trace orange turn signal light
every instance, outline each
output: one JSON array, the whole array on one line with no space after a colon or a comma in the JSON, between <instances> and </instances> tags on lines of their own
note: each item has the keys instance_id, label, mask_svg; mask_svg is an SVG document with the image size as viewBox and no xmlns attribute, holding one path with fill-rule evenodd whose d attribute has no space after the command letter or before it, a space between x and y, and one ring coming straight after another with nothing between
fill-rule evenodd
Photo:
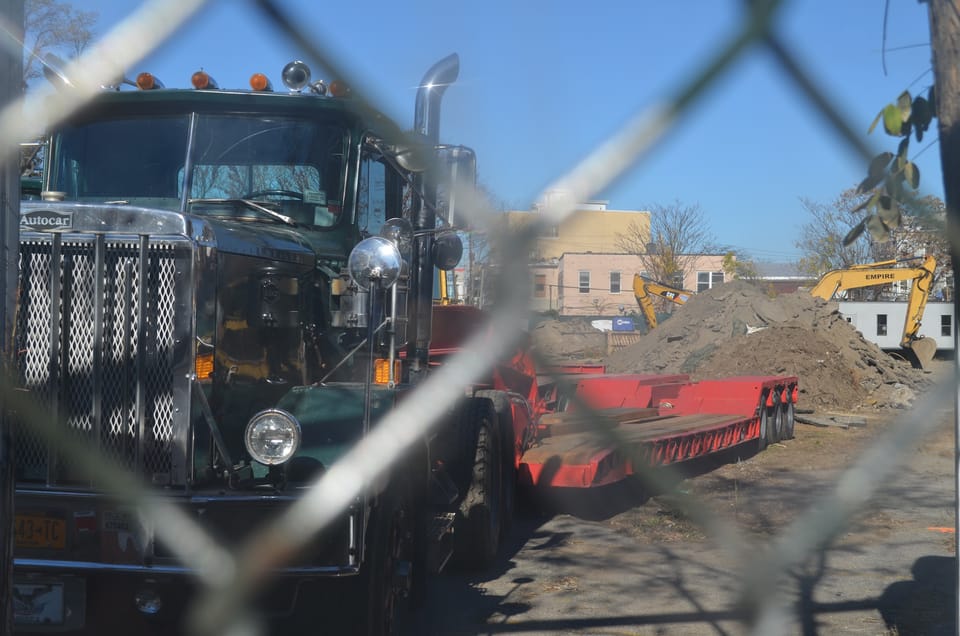
<instances>
[{"instance_id":1,"label":"orange turn signal light","mask_svg":"<svg viewBox=\"0 0 960 636\"><path fill-rule=\"evenodd\" d=\"M388 359L376 359L374 366L374 383L384 385L389 384L390 380L390 373L389 375L390 365ZM394 371L393 382L399 382L402 368L401 361L398 359L394 361Z\"/></svg>"},{"instance_id":2,"label":"orange turn signal light","mask_svg":"<svg viewBox=\"0 0 960 636\"><path fill-rule=\"evenodd\" d=\"M213 353L207 353L203 354L198 354L195 359L195 372L198 380L212 379L214 367L214 357Z\"/></svg>"}]
</instances>

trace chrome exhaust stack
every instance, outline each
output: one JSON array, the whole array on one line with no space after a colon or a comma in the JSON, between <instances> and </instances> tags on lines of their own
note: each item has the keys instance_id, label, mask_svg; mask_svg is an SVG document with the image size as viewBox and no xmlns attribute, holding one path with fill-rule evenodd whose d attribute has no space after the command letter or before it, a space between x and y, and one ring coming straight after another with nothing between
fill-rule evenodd
<instances>
[{"instance_id":1,"label":"chrome exhaust stack","mask_svg":"<svg viewBox=\"0 0 960 636\"><path fill-rule=\"evenodd\" d=\"M415 276L415 289L416 309L413 316L415 338L410 340L414 345L413 358L415 371L426 370L427 366L432 326L432 305L434 270L431 258L433 237L431 233L418 233L415 240L415 250L417 258ZM442 98L448 86L457 80L459 73L459 55L453 53L434 64L423 76L416 95L414 123L414 131L424 137L429 147L436 147L439 142L440 110ZM437 178L429 170L426 175L416 177L425 196L431 200L421 203L414 219L414 231L436 229Z\"/></svg>"}]
</instances>

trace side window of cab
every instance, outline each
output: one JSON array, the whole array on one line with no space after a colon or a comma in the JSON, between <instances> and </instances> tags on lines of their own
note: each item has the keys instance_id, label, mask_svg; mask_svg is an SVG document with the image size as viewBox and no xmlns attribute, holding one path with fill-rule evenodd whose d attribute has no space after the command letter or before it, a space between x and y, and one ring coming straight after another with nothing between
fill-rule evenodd
<instances>
[{"instance_id":1,"label":"side window of cab","mask_svg":"<svg viewBox=\"0 0 960 636\"><path fill-rule=\"evenodd\" d=\"M387 216L387 187L386 187L388 167L380 157L368 154L364 158L361 164L357 207L358 215L357 222L360 229L368 235L374 235L378 234Z\"/></svg>"},{"instance_id":2,"label":"side window of cab","mask_svg":"<svg viewBox=\"0 0 960 636\"><path fill-rule=\"evenodd\" d=\"M357 202L357 222L359 229L369 235L377 235L386 219L403 216L405 193L409 196L406 179L378 153L366 153L361 161L359 187Z\"/></svg>"}]
</instances>

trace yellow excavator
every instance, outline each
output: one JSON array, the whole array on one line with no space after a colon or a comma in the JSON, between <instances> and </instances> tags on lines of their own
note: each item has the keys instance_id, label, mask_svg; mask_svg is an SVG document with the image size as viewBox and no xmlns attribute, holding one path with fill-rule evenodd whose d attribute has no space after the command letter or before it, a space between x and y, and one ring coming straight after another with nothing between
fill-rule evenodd
<instances>
[{"instance_id":1,"label":"yellow excavator","mask_svg":"<svg viewBox=\"0 0 960 636\"><path fill-rule=\"evenodd\" d=\"M852 266L827 272L811 290L812 295L828 300L832 299L836 292L892 283L898 281L912 281L907 304L906 318L901 339L901 346L912 355L908 356L913 364L922 368L928 365L936 353L937 345L934 339L922 337L918 334L927 301L933 283L936 261L932 256L925 256L920 267L905 266L901 264L920 259L890 260Z\"/></svg>"},{"instance_id":2,"label":"yellow excavator","mask_svg":"<svg viewBox=\"0 0 960 636\"><path fill-rule=\"evenodd\" d=\"M633 289L636 300L647 323L648 330L653 330L657 325L657 318L651 295L660 297L680 305L686 304L693 292L671 287L635 273L633 281Z\"/></svg>"}]
</instances>

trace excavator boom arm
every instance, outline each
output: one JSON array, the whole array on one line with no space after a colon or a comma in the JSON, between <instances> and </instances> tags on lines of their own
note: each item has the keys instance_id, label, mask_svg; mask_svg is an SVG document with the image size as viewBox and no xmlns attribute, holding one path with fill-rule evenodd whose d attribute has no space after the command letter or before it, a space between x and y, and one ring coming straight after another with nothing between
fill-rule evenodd
<instances>
[{"instance_id":1,"label":"excavator boom arm","mask_svg":"<svg viewBox=\"0 0 960 636\"><path fill-rule=\"evenodd\" d=\"M639 307L647 323L648 330L655 328L657 325L657 321L655 309L647 291L646 282L641 276L634 274L633 286L634 294Z\"/></svg>"},{"instance_id":2,"label":"excavator boom arm","mask_svg":"<svg viewBox=\"0 0 960 636\"><path fill-rule=\"evenodd\" d=\"M925 308L932 286L936 264L935 257L927 256L920 267L895 267L896 261L885 261L869 264L857 265L847 269L840 269L827 272L811 290L812 295L829 300L839 291L885 284L906 280L913 281L908 299L905 323L901 339L901 346L914 351L918 361L922 367L932 358L936 350L936 345L933 341L925 342L918 335Z\"/></svg>"},{"instance_id":3,"label":"excavator boom arm","mask_svg":"<svg viewBox=\"0 0 960 636\"><path fill-rule=\"evenodd\" d=\"M692 293L685 290L674 288L634 274L633 287L636 300L646 320L649 330L657 326L656 312L649 294L653 294L677 304L682 305L688 301Z\"/></svg>"}]
</instances>

